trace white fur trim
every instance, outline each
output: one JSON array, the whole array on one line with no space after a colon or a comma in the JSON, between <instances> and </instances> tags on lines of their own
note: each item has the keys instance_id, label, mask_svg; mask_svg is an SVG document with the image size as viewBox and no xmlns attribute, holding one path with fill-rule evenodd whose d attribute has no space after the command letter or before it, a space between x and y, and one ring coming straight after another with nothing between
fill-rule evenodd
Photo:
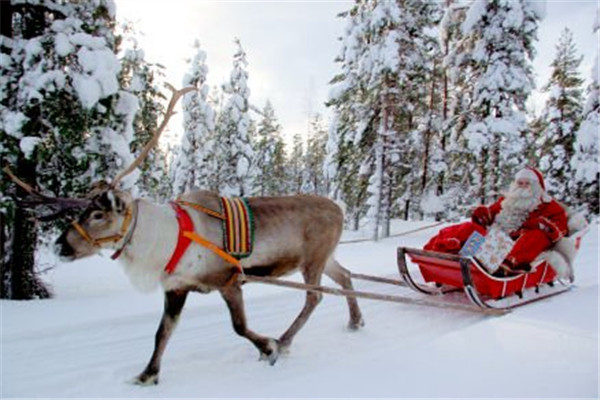
<instances>
[{"instance_id":1,"label":"white fur trim","mask_svg":"<svg viewBox=\"0 0 600 400\"><path fill-rule=\"evenodd\" d=\"M574 276L573 269L571 265L560 252L553 250L548 250L541 253L531 264L537 264L540 262L545 261L549 263L556 273L558 278L563 279L568 279L572 282L574 280Z\"/></svg>"},{"instance_id":2,"label":"white fur trim","mask_svg":"<svg viewBox=\"0 0 600 400\"><path fill-rule=\"evenodd\" d=\"M569 234L572 235L578 232L583 230L588 227L588 223L585 218L584 214L580 212L581 213L572 213L569 217L568 224Z\"/></svg>"},{"instance_id":3,"label":"white fur trim","mask_svg":"<svg viewBox=\"0 0 600 400\"><path fill-rule=\"evenodd\" d=\"M531 170L527 168L524 168L519 171L515 176L515 180L518 179L526 179L535 182L539 183L539 181L537 175Z\"/></svg>"},{"instance_id":4,"label":"white fur trim","mask_svg":"<svg viewBox=\"0 0 600 400\"><path fill-rule=\"evenodd\" d=\"M574 261L578 251L576 244L578 239L585 234L589 226L581 213L571 213L568 223L570 236L563 237L550 249L541 253L531 264L536 266L539 262L546 261L553 267L559 278L564 279L569 279L572 283L574 280Z\"/></svg>"},{"instance_id":5,"label":"white fur trim","mask_svg":"<svg viewBox=\"0 0 600 400\"><path fill-rule=\"evenodd\" d=\"M543 192L542 196L541 197L542 202L547 203L551 201L552 201L552 197L546 192Z\"/></svg>"}]
</instances>

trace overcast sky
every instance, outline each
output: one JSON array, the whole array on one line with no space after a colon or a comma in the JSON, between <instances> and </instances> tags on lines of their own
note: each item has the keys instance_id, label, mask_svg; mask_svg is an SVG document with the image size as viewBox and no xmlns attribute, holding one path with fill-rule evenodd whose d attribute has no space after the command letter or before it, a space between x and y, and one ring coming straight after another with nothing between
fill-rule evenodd
<instances>
[{"instance_id":1,"label":"overcast sky","mask_svg":"<svg viewBox=\"0 0 600 400\"><path fill-rule=\"evenodd\" d=\"M227 79L231 70L234 50L233 38L238 36L247 54L249 65L249 84L252 103L261 108L268 98L273 104L287 139L297 133L306 134L309 116L317 112L328 115L323 104L327 97L329 81L338 70L333 60L340 48L338 38L342 33L346 21L336 17L339 12L349 9L353 3L348 1L255 1L247 2L231 1L165 0L116 0L118 20L132 20L137 30L145 34L139 41L149 61L162 63L166 68L167 80L179 87L186 69L185 60L193 55L192 43L197 38L207 54L208 84L212 86L221 84ZM534 63L538 87L546 84L550 73L549 65L555 53L555 46L564 27L568 27L573 31L578 51L584 58L581 70L586 81L591 74L591 67L598 50L598 37L591 32L598 6L598 0L574 1L549 1L546 5L546 18L540 23L537 59ZM175 119L170 128L174 135L182 130Z\"/></svg>"}]
</instances>

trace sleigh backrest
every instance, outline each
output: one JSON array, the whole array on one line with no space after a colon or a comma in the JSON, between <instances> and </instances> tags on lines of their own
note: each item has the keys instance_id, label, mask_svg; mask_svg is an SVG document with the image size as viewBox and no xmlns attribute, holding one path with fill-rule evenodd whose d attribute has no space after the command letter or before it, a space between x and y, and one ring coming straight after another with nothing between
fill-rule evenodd
<instances>
[{"instance_id":1,"label":"sleigh backrest","mask_svg":"<svg viewBox=\"0 0 600 400\"><path fill-rule=\"evenodd\" d=\"M543 261L548 262L553 268L559 278L567 279L572 282L574 279L574 273L573 269L574 261L580 247L582 238L588 231L590 226L588 222L584 217L584 213L580 211L576 211L570 207L563 204L567 214L568 220L568 228L569 234L561 239L550 249L541 253L532 264L535 265Z\"/></svg>"}]
</instances>

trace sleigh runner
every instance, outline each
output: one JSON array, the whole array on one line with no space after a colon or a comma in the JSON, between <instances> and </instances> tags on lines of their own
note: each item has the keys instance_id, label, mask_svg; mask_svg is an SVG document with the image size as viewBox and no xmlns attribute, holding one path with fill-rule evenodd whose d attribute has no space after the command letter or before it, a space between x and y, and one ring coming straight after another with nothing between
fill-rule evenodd
<instances>
[{"instance_id":1,"label":"sleigh runner","mask_svg":"<svg viewBox=\"0 0 600 400\"><path fill-rule=\"evenodd\" d=\"M418 292L429 295L441 295L458 290L462 290L472 304L482 309L496 309L508 311L513 308L561 293L570 289L572 282L559 279L553 267L546 261L541 261L536 265L532 266L532 271L508 277L497 277L490 274L475 258L400 247L398 251L398 264L401 276L410 288ZM416 264L422 277L422 282L417 279L414 272L410 272L406 261L407 257Z\"/></svg>"}]
</instances>

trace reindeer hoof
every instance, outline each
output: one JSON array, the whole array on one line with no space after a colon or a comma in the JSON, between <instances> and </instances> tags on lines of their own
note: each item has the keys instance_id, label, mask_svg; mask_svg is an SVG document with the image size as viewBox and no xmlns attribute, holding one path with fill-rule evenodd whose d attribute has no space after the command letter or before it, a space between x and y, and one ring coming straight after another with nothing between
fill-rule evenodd
<instances>
[{"instance_id":1,"label":"reindeer hoof","mask_svg":"<svg viewBox=\"0 0 600 400\"><path fill-rule=\"evenodd\" d=\"M355 321L350 321L348 324L347 328L352 331L355 331L365 326L365 323L363 318L362 317Z\"/></svg>"},{"instance_id":2,"label":"reindeer hoof","mask_svg":"<svg viewBox=\"0 0 600 400\"><path fill-rule=\"evenodd\" d=\"M271 366L275 364L278 358L279 354L279 346L278 342L274 339L269 339L265 347L261 350L259 361L267 360Z\"/></svg>"},{"instance_id":3,"label":"reindeer hoof","mask_svg":"<svg viewBox=\"0 0 600 400\"><path fill-rule=\"evenodd\" d=\"M158 378L158 374L149 374L143 373L132 379L130 383L140 386L148 386L157 385L159 381Z\"/></svg>"}]
</instances>

